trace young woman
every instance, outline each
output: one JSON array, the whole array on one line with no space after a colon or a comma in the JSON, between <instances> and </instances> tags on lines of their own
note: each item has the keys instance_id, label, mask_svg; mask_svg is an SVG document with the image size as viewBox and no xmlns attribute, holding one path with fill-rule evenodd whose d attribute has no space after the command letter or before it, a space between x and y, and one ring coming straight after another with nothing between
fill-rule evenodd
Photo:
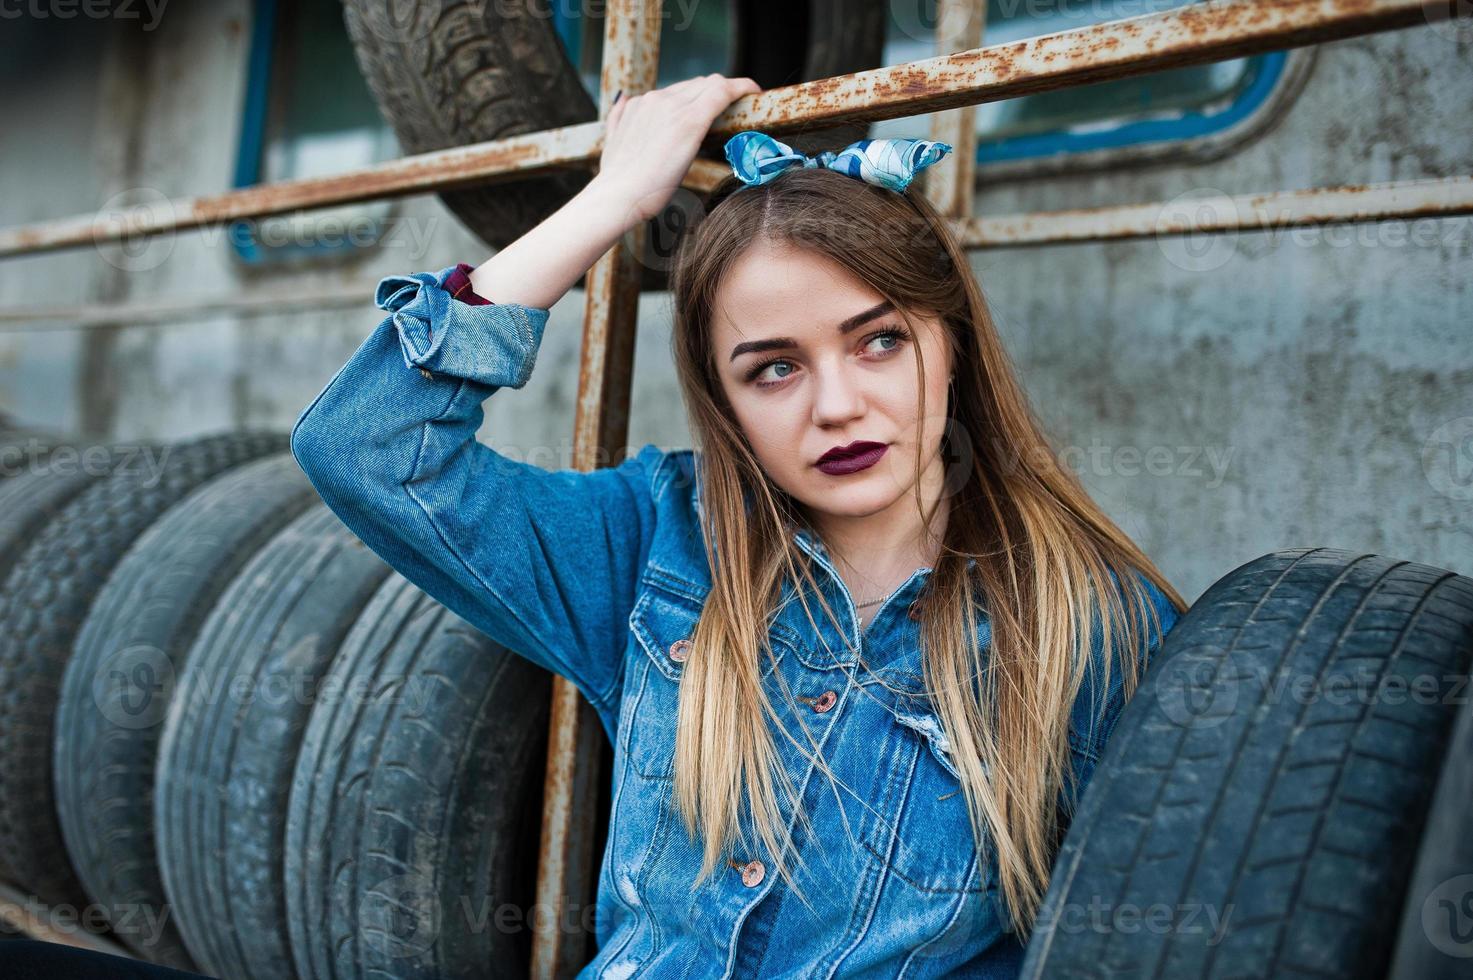
<instances>
[{"instance_id":1,"label":"young woman","mask_svg":"<svg viewBox=\"0 0 1473 980\"><path fill-rule=\"evenodd\" d=\"M486 397L527 383L550 308L619 237L669 202L715 116L757 84L711 74L618 102L609 116L599 175L561 210L483 264L384 279L376 299L388 315L296 422L291 449L327 504L393 567L494 639L575 683L597 710L615 747L614 800L597 904L598 956L582 975L850 976L1012 975L1072 809L1143 666L1185 603L1062 465L1028 406L958 242L909 181L950 148L923 140L867 141L809 160L750 130L726 145L734 170L683 243L673 278L674 360L697 451L642 450L595 472L540 469L477 442Z\"/></svg>"}]
</instances>

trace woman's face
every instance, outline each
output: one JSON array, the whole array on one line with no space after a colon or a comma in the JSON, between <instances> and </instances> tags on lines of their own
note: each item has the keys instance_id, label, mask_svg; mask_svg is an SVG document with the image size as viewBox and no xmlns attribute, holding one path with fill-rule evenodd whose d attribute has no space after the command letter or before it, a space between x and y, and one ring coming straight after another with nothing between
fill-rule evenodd
<instances>
[{"instance_id":1,"label":"woman's face","mask_svg":"<svg viewBox=\"0 0 1473 980\"><path fill-rule=\"evenodd\" d=\"M827 257L803 249L758 240L734 263L716 293L712 338L722 387L754 452L771 481L812 512L841 520L870 517L907 503L913 489L916 451L923 460L923 483L940 488L940 442L946 419L950 356L940 319L915 317L917 333L913 336L898 312L885 307L884 298ZM818 463L828 451L860 441L881 444L885 450L871 466L852 472L826 472ZM919 419L915 351L918 344L924 364L927 418Z\"/></svg>"}]
</instances>

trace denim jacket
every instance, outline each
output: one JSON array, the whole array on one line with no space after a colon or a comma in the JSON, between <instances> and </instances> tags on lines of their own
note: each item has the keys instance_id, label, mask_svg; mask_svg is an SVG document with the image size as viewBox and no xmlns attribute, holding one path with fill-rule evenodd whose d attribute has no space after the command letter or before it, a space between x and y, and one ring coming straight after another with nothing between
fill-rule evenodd
<instances>
[{"instance_id":1,"label":"denim jacket","mask_svg":"<svg viewBox=\"0 0 1473 980\"><path fill-rule=\"evenodd\" d=\"M467 305L445 291L451 269L384 278L375 295L386 316L301 415L292 429L291 450L327 505L388 564L489 637L575 684L596 710L615 750L611 820L598 881L595 957L578 977L847 977L1014 976L1023 950L1004 922L995 854L976 849L960 784L938 716L922 698L918 627L909 612L931 569L917 569L860 631L852 599L819 538L800 530L795 537L870 672L861 671L813 602L827 644L814 635L789 585L769 631L777 664L764 662L761 675L775 706L783 709L775 671L798 699L799 716L841 782L836 787L779 734L774 743L817 833L810 836L783 811L806 866L792 871L814 910L810 913L761 854L736 854L692 893L702 845L688 837L672 799L677 694L691 635L711 585L702 544L694 453L646 446L617 465L589 472L548 470L504 456L477 441L485 399L502 387L521 388L530 376L549 311L516 305ZM1081 787L1088 781L1122 703L1117 669L1109 691L1081 690L1069 732L1073 764ZM1167 630L1177 613L1153 586L1152 595ZM742 825L755 840L747 808ZM979 645L991 638L984 618Z\"/></svg>"}]
</instances>

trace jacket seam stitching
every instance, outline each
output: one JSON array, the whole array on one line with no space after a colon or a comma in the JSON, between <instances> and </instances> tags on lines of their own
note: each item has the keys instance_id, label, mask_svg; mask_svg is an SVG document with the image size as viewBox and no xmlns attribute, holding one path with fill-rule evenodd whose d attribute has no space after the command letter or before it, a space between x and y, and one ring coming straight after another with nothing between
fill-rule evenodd
<instances>
[{"instance_id":1,"label":"jacket seam stitching","mask_svg":"<svg viewBox=\"0 0 1473 980\"><path fill-rule=\"evenodd\" d=\"M411 470L410 479L401 484L405 493L419 508L447 551L453 556L473 579L490 593L516 620L519 625L530 635L534 635L530 626L515 609L471 564L452 543L431 510L409 485L419 474L429 422L421 424L420 441ZM470 382L461 379L442 410L432 421L442 420ZM616 669L615 684L608 689L598 693L593 703L601 711L609 711L611 697L617 686L618 674ZM564 668L572 672L572 664L563 664Z\"/></svg>"},{"instance_id":2,"label":"jacket seam stitching","mask_svg":"<svg viewBox=\"0 0 1473 980\"><path fill-rule=\"evenodd\" d=\"M897 980L902 980L908 974L916 956L943 936L954 926L967 902L965 896L962 900L958 901L951 917L943 926L940 931L925 942L913 949L902 964L901 969L897 976ZM982 857L979 853L972 863L972 870L980 873L980 868ZM972 879L969 872L968 883Z\"/></svg>"}]
</instances>

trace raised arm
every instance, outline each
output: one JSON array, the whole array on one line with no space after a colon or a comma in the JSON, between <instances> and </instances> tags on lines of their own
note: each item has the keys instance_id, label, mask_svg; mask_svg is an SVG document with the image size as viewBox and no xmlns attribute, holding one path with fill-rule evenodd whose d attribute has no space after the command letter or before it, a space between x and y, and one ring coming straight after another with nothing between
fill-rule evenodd
<instances>
[{"instance_id":1,"label":"raised arm","mask_svg":"<svg viewBox=\"0 0 1473 980\"><path fill-rule=\"evenodd\" d=\"M619 694L626 620L653 532L652 475L665 454L651 444L616 466L591 472L547 470L508 458L477 441L485 399L503 387L520 388L529 380L551 305L634 223L660 210L687 169L710 122L732 99L756 88L749 80L707 76L633 99L646 101L621 134L611 113L602 172L563 208L469 274L470 284L489 304L464 303L445 289L456 268L384 278L374 300L387 315L294 423L291 450L324 501L352 531L399 572L494 640L572 681L603 714ZM653 167L642 156L649 151L659 156Z\"/></svg>"},{"instance_id":2,"label":"raised arm","mask_svg":"<svg viewBox=\"0 0 1473 980\"><path fill-rule=\"evenodd\" d=\"M400 573L496 641L574 682L596 708L605 710L619 683L620 640L653 523L649 473L662 454L652 445L616 466L587 473L568 470L553 472L511 459L476 441L485 399L500 388L524 386L549 312L518 305L468 305L452 298L443 286L454 269L383 279L376 300L388 315L294 424L291 441L292 452L324 501L353 532Z\"/></svg>"}]
</instances>

